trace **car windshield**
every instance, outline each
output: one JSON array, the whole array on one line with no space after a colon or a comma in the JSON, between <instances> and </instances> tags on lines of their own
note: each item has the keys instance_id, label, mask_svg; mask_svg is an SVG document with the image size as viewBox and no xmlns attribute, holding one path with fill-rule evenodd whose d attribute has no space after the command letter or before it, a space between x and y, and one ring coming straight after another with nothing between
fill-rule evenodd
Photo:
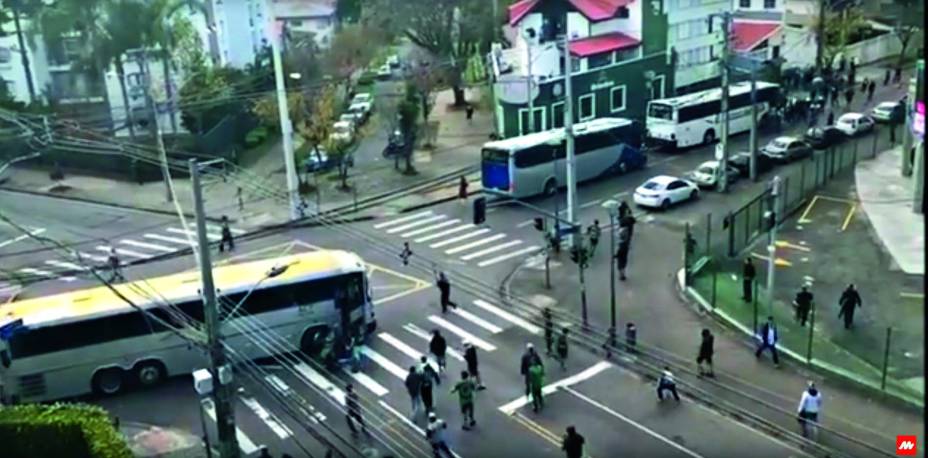
<instances>
[{"instance_id":1,"label":"car windshield","mask_svg":"<svg viewBox=\"0 0 928 458\"><path fill-rule=\"evenodd\" d=\"M715 167L710 165L701 165L697 170L698 173L707 174L711 175L715 173Z\"/></svg>"},{"instance_id":2,"label":"car windshield","mask_svg":"<svg viewBox=\"0 0 928 458\"><path fill-rule=\"evenodd\" d=\"M648 117L666 120L673 120L673 109L670 105L658 103L651 103L649 107Z\"/></svg>"},{"instance_id":3,"label":"car windshield","mask_svg":"<svg viewBox=\"0 0 928 458\"><path fill-rule=\"evenodd\" d=\"M507 163L509 158L509 152L502 150L490 148L484 148L482 151L482 155L483 161L487 162L496 163Z\"/></svg>"},{"instance_id":4,"label":"car windshield","mask_svg":"<svg viewBox=\"0 0 928 458\"><path fill-rule=\"evenodd\" d=\"M334 129L334 133L342 135L346 135L350 134L350 129L347 125L341 124L343 125L336 125Z\"/></svg>"},{"instance_id":5,"label":"car windshield","mask_svg":"<svg viewBox=\"0 0 928 458\"><path fill-rule=\"evenodd\" d=\"M780 139L776 139L770 144L774 147L779 148L787 148L789 144L789 140Z\"/></svg>"},{"instance_id":6,"label":"car windshield","mask_svg":"<svg viewBox=\"0 0 928 458\"><path fill-rule=\"evenodd\" d=\"M652 190L658 190L663 189L664 185L661 183L657 181L653 180L647 182L643 185L641 186L645 189Z\"/></svg>"}]
</instances>

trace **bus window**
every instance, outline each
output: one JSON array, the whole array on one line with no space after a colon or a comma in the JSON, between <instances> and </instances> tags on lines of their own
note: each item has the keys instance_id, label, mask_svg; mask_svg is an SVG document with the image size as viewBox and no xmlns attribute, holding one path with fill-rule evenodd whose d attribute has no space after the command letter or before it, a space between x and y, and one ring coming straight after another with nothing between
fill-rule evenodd
<instances>
[{"instance_id":1,"label":"bus window","mask_svg":"<svg viewBox=\"0 0 928 458\"><path fill-rule=\"evenodd\" d=\"M650 103L648 117L667 120L669 121L673 120L673 108L669 105L657 103Z\"/></svg>"},{"instance_id":2,"label":"bus window","mask_svg":"<svg viewBox=\"0 0 928 458\"><path fill-rule=\"evenodd\" d=\"M482 151L482 157L483 161L504 164L508 163L509 153L510 152L501 150L488 148L484 148Z\"/></svg>"}]
</instances>

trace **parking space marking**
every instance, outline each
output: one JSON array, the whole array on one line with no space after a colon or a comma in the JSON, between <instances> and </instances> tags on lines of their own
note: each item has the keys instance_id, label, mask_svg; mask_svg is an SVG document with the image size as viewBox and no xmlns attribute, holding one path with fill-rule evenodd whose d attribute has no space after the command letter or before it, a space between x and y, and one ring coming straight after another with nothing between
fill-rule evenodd
<instances>
[{"instance_id":1,"label":"parking space marking","mask_svg":"<svg viewBox=\"0 0 928 458\"><path fill-rule=\"evenodd\" d=\"M785 259L779 257L775 259L775 265L781 267L791 267L793 264L789 261ZM769 257L756 253L751 252L752 257L762 260L769 263Z\"/></svg>"},{"instance_id":2,"label":"parking space marking","mask_svg":"<svg viewBox=\"0 0 928 458\"><path fill-rule=\"evenodd\" d=\"M847 228L857 208L857 204L851 204L851 208L848 213L844 221L840 230L840 232L844 232Z\"/></svg>"},{"instance_id":3,"label":"parking space marking","mask_svg":"<svg viewBox=\"0 0 928 458\"><path fill-rule=\"evenodd\" d=\"M806 224L812 221L806 218L811 211L814 206L819 198L816 194L809 203L804 211L799 218L797 222L799 224Z\"/></svg>"},{"instance_id":4,"label":"parking space marking","mask_svg":"<svg viewBox=\"0 0 928 458\"><path fill-rule=\"evenodd\" d=\"M812 250L805 246L800 245L796 245L784 240L776 240L775 245L779 248L788 248L797 250L805 252L811 252Z\"/></svg>"}]
</instances>

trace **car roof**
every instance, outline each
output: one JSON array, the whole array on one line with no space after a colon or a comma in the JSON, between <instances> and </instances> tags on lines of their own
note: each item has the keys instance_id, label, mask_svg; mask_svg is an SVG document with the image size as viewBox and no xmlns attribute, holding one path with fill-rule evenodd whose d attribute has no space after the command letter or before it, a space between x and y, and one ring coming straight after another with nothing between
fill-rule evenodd
<instances>
[{"instance_id":1,"label":"car roof","mask_svg":"<svg viewBox=\"0 0 928 458\"><path fill-rule=\"evenodd\" d=\"M713 167L718 167L718 161L716 160L708 160L710 161L705 161L700 164L696 167L699 168L706 166Z\"/></svg>"},{"instance_id":2,"label":"car roof","mask_svg":"<svg viewBox=\"0 0 928 458\"><path fill-rule=\"evenodd\" d=\"M350 127L350 122L346 121L338 121L333 124L334 127Z\"/></svg>"},{"instance_id":3,"label":"car roof","mask_svg":"<svg viewBox=\"0 0 928 458\"><path fill-rule=\"evenodd\" d=\"M661 184L668 184L674 181L679 180L679 178L667 175L660 175L650 178L645 182L655 182Z\"/></svg>"},{"instance_id":4,"label":"car roof","mask_svg":"<svg viewBox=\"0 0 928 458\"><path fill-rule=\"evenodd\" d=\"M775 138L774 141L781 142L794 142L800 140L796 137L790 136L781 136Z\"/></svg>"},{"instance_id":5,"label":"car roof","mask_svg":"<svg viewBox=\"0 0 928 458\"><path fill-rule=\"evenodd\" d=\"M895 101L885 101L887 102L882 102L877 105L877 107L881 107L894 108L901 102Z\"/></svg>"},{"instance_id":6,"label":"car roof","mask_svg":"<svg viewBox=\"0 0 928 458\"><path fill-rule=\"evenodd\" d=\"M855 113L851 112L853 113L846 113L842 115L839 119L839 120L844 119L859 119L864 117L864 115L860 113Z\"/></svg>"}]
</instances>

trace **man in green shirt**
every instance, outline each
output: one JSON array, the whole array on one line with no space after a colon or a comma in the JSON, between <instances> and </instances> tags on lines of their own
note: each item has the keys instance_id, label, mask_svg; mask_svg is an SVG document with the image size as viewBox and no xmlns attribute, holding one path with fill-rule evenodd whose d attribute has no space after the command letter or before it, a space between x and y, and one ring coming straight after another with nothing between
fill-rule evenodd
<instances>
[{"instance_id":1,"label":"man in green shirt","mask_svg":"<svg viewBox=\"0 0 928 458\"><path fill-rule=\"evenodd\" d=\"M474 396L476 389L476 385L467 371L461 371L461 380L455 385L451 391L452 394L456 392L458 394L462 412L464 419L462 429L469 430L476 425L474 417Z\"/></svg>"},{"instance_id":2,"label":"man in green shirt","mask_svg":"<svg viewBox=\"0 0 928 458\"><path fill-rule=\"evenodd\" d=\"M533 411L537 412L543 408L544 404L542 390L544 383L544 366L537 361L535 361L529 368L529 381L533 407Z\"/></svg>"}]
</instances>

